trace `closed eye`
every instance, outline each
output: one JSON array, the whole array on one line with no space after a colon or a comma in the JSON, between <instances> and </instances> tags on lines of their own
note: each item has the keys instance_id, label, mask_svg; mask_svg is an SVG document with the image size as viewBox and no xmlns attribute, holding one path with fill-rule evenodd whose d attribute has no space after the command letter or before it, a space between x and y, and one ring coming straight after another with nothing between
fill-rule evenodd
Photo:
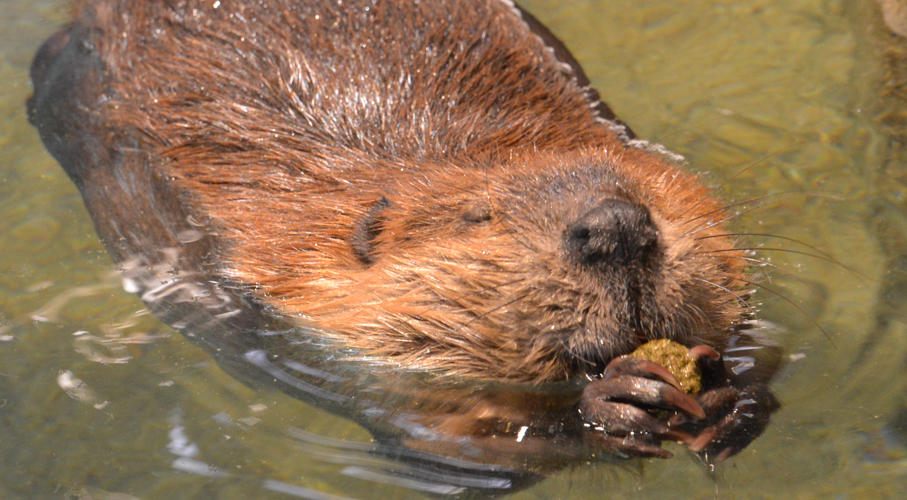
<instances>
[{"instance_id":1,"label":"closed eye","mask_svg":"<svg viewBox=\"0 0 907 500\"><path fill-rule=\"evenodd\" d=\"M382 212L392 204L386 197L382 196L380 200L370 207L367 213L359 220L354 228L350 241L351 246L354 254L363 264L370 265L374 262L375 257L374 252L375 239L383 230L385 218Z\"/></svg>"},{"instance_id":2,"label":"closed eye","mask_svg":"<svg viewBox=\"0 0 907 500\"><path fill-rule=\"evenodd\" d=\"M492 208L490 204L484 201L472 203L465 208L463 214L463 218L466 222L473 223L479 223L488 221L492 219Z\"/></svg>"}]
</instances>

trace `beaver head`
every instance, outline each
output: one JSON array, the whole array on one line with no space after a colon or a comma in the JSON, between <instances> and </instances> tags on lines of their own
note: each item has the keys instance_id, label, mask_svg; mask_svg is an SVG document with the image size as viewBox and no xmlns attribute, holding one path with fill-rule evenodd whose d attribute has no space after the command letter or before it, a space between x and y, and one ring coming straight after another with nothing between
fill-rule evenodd
<instances>
[{"instance_id":1,"label":"beaver head","mask_svg":"<svg viewBox=\"0 0 907 500\"><path fill-rule=\"evenodd\" d=\"M684 342L715 342L743 312L732 290L739 287L739 256L725 252L729 245L716 224L722 213L693 178L649 153L629 148L612 152L600 149L520 154L500 164L466 161L457 165L374 161L367 174L298 191L285 183L283 195L258 185L254 218L212 198L210 212L234 229L226 256L231 276L241 282L258 284L269 301L300 315L330 335L368 355L409 366L480 377L539 381L563 378L601 368L602 364L652 338L672 338Z\"/></svg>"}]
</instances>

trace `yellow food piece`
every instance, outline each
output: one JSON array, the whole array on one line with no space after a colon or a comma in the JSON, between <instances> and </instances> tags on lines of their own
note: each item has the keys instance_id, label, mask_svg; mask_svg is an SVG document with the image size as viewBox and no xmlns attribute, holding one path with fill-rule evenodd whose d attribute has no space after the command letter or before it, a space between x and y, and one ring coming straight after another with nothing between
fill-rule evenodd
<instances>
[{"instance_id":1,"label":"yellow food piece","mask_svg":"<svg viewBox=\"0 0 907 500\"><path fill-rule=\"evenodd\" d=\"M699 393L701 389L701 373L694 358L690 355L687 347L667 339L658 339L642 344L628 356L649 360L666 368L677 380L684 391L689 394L694 395Z\"/></svg>"}]
</instances>

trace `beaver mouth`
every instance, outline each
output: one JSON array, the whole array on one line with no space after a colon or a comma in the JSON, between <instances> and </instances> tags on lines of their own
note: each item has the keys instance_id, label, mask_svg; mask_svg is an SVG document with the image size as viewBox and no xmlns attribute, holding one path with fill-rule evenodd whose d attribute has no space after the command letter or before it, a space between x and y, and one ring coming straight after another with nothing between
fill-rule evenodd
<instances>
[{"instance_id":1,"label":"beaver mouth","mask_svg":"<svg viewBox=\"0 0 907 500\"><path fill-rule=\"evenodd\" d=\"M570 359L570 363L578 373L588 375L597 375L615 358L628 353L643 344L656 338L673 338L666 331L647 335L637 326L630 326L635 324L639 313L635 313L631 323L618 327L614 330L601 329L588 332L581 332L571 341L566 354Z\"/></svg>"},{"instance_id":2,"label":"beaver mouth","mask_svg":"<svg viewBox=\"0 0 907 500\"><path fill-rule=\"evenodd\" d=\"M590 276L601 293L608 294L613 304L619 304L611 311L615 325L609 330L595 330L588 346L576 354L593 370L600 369L615 356L615 343L623 347L630 343L637 345L645 341L647 335L643 333L643 317L651 307L642 302L652 295L653 278L661 253L660 233L648 208L642 204L618 198L606 198L568 225L564 233L564 246L568 260L572 262L582 275Z\"/></svg>"}]
</instances>

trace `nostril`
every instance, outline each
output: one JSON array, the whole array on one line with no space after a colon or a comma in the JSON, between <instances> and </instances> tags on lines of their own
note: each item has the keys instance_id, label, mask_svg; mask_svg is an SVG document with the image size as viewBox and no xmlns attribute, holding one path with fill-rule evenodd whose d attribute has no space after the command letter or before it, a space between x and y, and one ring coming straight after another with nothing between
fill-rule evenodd
<instances>
[{"instance_id":1,"label":"nostril","mask_svg":"<svg viewBox=\"0 0 907 500\"><path fill-rule=\"evenodd\" d=\"M648 209L643 205L615 199L609 199L602 202L581 216L568 227L565 236L565 245L570 256L582 264L610 264L625 265L635 262L646 261L657 247L658 233Z\"/></svg>"},{"instance_id":2,"label":"nostril","mask_svg":"<svg viewBox=\"0 0 907 500\"><path fill-rule=\"evenodd\" d=\"M588 226L582 225L575 225L570 228L568 237L574 244L574 246L581 250L582 249L588 247L588 244L591 237L591 232Z\"/></svg>"}]
</instances>

